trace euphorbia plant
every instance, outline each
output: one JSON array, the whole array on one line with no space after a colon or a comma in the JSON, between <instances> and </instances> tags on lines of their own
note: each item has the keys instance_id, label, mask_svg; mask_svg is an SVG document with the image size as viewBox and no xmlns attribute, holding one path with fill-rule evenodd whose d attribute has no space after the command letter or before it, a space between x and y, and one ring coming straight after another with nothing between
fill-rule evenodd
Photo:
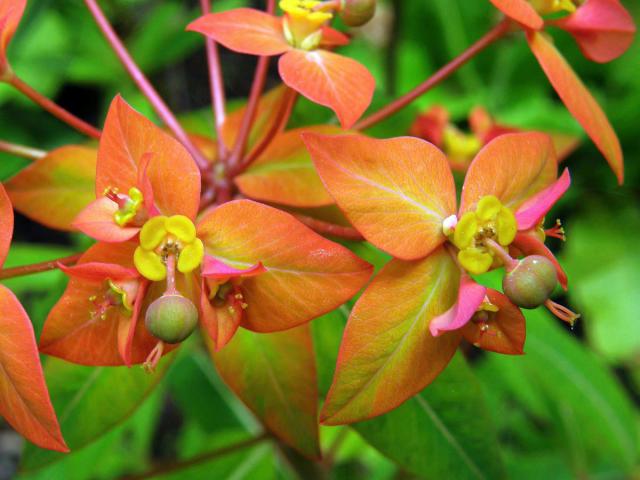
<instances>
[{"instance_id":1,"label":"euphorbia plant","mask_svg":"<svg viewBox=\"0 0 640 480\"><path fill-rule=\"evenodd\" d=\"M397 406L429 384L449 362L463 336L480 347L504 353L522 353L525 333L524 320L516 305L532 308L544 304L564 320L572 323L578 316L551 301L546 284L559 282L566 289L568 279L549 250L544 245L544 216L570 185L568 170L556 180L557 160L549 136L533 134L506 134L495 139L479 152L467 173L457 214L455 185L446 157L432 144L413 138L377 140L361 136L321 136L310 134L303 135L321 177L345 214L370 242L395 257L377 276L355 305L344 335L333 385L320 418L327 424L350 423L379 415ZM543 290L539 303L523 305L522 298L510 298L477 283L472 277L502 266L507 268L510 283L516 282L521 289ZM526 255L542 255L534 274L523 280L529 272L510 256L510 251ZM551 264L553 276L549 278L547 263Z\"/></svg>"},{"instance_id":2,"label":"euphorbia plant","mask_svg":"<svg viewBox=\"0 0 640 480\"><path fill-rule=\"evenodd\" d=\"M579 316L550 299L557 284L567 289L567 277L544 241L546 236L565 237L561 226L544 229L545 216L570 185L568 170L557 176L558 162L552 139L541 133L516 133L478 109L469 117L473 136L464 137L441 108L419 118L411 133L435 143L408 137L381 140L355 134L387 119L501 38L521 27L556 89L622 179L622 158L615 136L601 110L541 32L543 15L576 7L576 2L493 2L508 15L476 43L414 89L361 120L374 94L375 80L364 65L332 51L348 43L350 37L329 26L338 16L348 27L366 23L375 12L375 0L286 0L266 3L266 11L244 8L210 14L210 1L201 0L203 16L186 27L205 35L216 133L209 138L186 131L138 67L95 0L83 0L104 36L167 129L160 127L128 105L119 94L112 100L102 131L87 124L40 95L17 78L7 60L6 49L25 8L25 0L0 0L0 77L72 127L99 141L88 145L65 145L49 153L0 141L0 148L34 161L5 184L17 211L50 228L81 233L97 242L80 255L0 271L0 279L58 268L70 277L66 291L48 314L39 342L41 352L81 365L145 367L152 375L159 360L189 338L197 326L222 378L271 433L312 460L321 455L318 437L316 360L309 322L344 305L369 282L373 267L334 239L365 240L394 257L371 282L350 312L333 383L320 418L327 425L357 422L392 410L438 377L464 339L488 351L521 355L525 349L525 319L520 309L543 305L570 324ZM35 397L35 421L21 419L19 407L1 412L26 437L45 448L66 449L46 393L27 316L9 291L0 286L2 321L9 319L8 336L20 346L20 360L0 354L6 372L27 375ZM601 62L623 53L634 30L618 1L586 0L570 16L546 22L572 31L589 57ZM227 110L217 43L237 52L260 56L246 105L232 113ZM290 125L298 93L334 111L341 125ZM1 259L9 248L11 206L3 188L0 192ZM279 56L279 75L283 84L264 94L269 56ZM484 286L482 274L505 268L502 292ZM467 173L459 208L450 163ZM594 13L613 12L614 23L604 22Z\"/></svg>"}]
</instances>

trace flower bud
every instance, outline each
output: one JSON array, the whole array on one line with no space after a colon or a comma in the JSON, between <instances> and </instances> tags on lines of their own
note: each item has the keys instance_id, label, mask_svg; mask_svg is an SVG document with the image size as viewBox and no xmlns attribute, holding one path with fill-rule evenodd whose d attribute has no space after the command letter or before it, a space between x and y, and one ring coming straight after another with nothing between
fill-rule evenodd
<instances>
[{"instance_id":1,"label":"flower bud","mask_svg":"<svg viewBox=\"0 0 640 480\"><path fill-rule=\"evenodd\" d=\"M153 302L148 308L146 313L145 322L146 327L154 336L163 341L170 344L180 343L188 337L194 330L196 326L198 318L198 311L191 301L180 295L171 294L162 296Z\"/></svg>"},{"instance_id":2,"label":"flower bud","mask_svg":"<svg viewBox=\"0 0 640 480\"><path fill-rule=\"evenodd\" d=\"M376 8L376 0L342 0L342 6L340 11L340 15L345 24L352 27L359 27L369 22L374 16Z\"/></svg>"},{"instance_id":3,"label":"flower bud","mask_svg":"<svg viewBox=\"0 0 640 480\"><path fill-rule=\"evenodd\" d=\"M503 279L503 290L506 296L517 306L528 309L535 308L543 304L549 297L558 283L556 270L552 262L543 256L535 255L531 255L519 261L516 267L505 275Z\"/></svg>"}]
</instances>

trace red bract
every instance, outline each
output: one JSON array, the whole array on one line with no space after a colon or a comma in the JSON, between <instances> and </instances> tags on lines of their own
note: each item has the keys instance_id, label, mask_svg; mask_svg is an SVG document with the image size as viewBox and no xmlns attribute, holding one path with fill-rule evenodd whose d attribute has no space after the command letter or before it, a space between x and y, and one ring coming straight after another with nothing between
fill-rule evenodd
<instances>
[{"instance_id":1,"label":"red bract","mask_svg":"<svg viewBox=\"0 0 640 480\"><path fill-rule=\"evenodd\" d=\"M0 4L0 80L10 69L6 54L8 46L15 32L24 12L26 5L26 0L3 0Z\"/></svg>"},{"instance_id":2,"label":"red bract","mask_svg":"<svg viewBox=\"0 0 640 480\"><path fill-rule=\"evenodd\" d=\"M63 439L57 419L47 391L31 321L16 296L6 286L0 285L0 329L2 333L0 339L0 413L10 425L31 442L43 448L65 452L69 451ZM0 184L0 267L4 263L9 249L13 231L13 212L8 196Z\"/></svg>"},{"instance_id":3,"label":"red bract","mask_svg":"<svg viewBox=\"0 0 640 480\"><path fill-rule=\"evenodd\" d=\"M520 132L524 130L518 128L501 124L495 121L483 107L476 107L470 112L468 120L471 132L467 133L460 130L455 124L451 122L449 113L443 106L434 106L417 117L410 130L411 135L427 140L437 146L446 154L452 169L456 171L465 172L468 168L471 161L481 148L495 138L503 134ZM573 152L579 143L578 139L571 135L558 133L544 132L551 136L560 162Z\"/></svg>"},{"instance_id":4,"label":"red bract","mask_svg":"<svg viewBox=\"0 0 640 480\"><path fill-rule=\"evenodd\" d=\"M340 208L367 240L395 257L379 273L355 305L345 331L333 384L321 417L325 424L351 423L381 414L397 406L429 384L448 363L463 336L482 348L510 354L521 353L524 342L524 317L508 298L477 283L470 277L505 264L511 270L513 261L506 249L528 255L534 247L546 253L558 268L557 277L566 286L566 277L543 244L542 222L552 205L569 186L568 171L556 180L557 163L551 140L543 133L502 134L479 152L468 171L462 193L461 204L457 214L455 184L445 156L432 144L413 138L377 140L361 136L322 136L305 133L304 138L321 177Z\"/></svg>"},{"instance_id":5,"label":"red bract","mask_svg":"<svg viewBox=\"0 0 640 480\"><path fill-rule=\"evenodd\" d=\"M96 189L99 198L82 212L75 223L81 230L102 242L89 249L76 266L64 269L72 278L62 298L49 315L40 342L42 351L77 363L95 365L115 365L147 362L150 367L184 337L167 339L156 332L165 331L164 326L149 332L149 323L159 320L145 315L151 303L168 296L185 298L199 307L201 324L217 350L222 348L232 337L239 326L260 332L275 332L298 326L341 305L362 287L371 273L371 267L346 249L317 235L290 216L273 208L246 200L229 202L208 211L196 222L200 201L200 172L183 147L117 97L108 114L98 153ZM146 317L146 325L138 320Z\"/></svg>"},{"instance_id":6,"label":"red bract","mask_svg":"<svg viewBox=\"0 0 640 480\"><path fill-rule=\"evenodd\" d=\"M493 4L507 16L519 23L526 32L528 42L531 49L554 88L571 113L579 122L605 157L621 184L624 178L623 154L617 137L603 111L552 42L542 31L546 23L566 30L575 38L582 52L588 59L599 62L608 62L623 54L632 43L636 30L633 19L618 0L588 0L581 2L566 0L559 2L516 0L490 0ZM556 20L544 21L542 15L559 13L557 12L570 12L567 17Z\"/></svg>"},{"instance_id":7,"label":"red bract","mask_svg":"<svg viewBox=\"0 0 640 480\"><path fill-rule=\"evenodd\" d=\"M370 104L375 86L375 80L364 66L355 61L328 51L326 48L347 44L348 38L325 25L333 15L327 12L315 11L311 8L295 6L297 2L285 1L280 4L287 13L281 18L256 10L244 8L203 16L189 25L188 30L199 32L213 39L230 49L241 53L264 56L282 55L279 61L279 72L284 83L316 103L329 107L336 113L343 127L349 128L357 121Z\"/></svg>"}]
</instances>

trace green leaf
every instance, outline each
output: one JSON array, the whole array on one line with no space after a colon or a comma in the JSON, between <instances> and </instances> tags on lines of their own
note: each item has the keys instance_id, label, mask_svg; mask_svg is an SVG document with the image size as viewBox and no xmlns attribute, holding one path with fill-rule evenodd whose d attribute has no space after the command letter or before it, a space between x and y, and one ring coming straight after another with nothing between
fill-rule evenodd
<instances>
[{"instance_id":1,"label":"green leaf","mask_svg":"<svg viewBox=\"0 0 640 480\"><path fill-rule=\"evenodd\" d=\"M504 435L511 438L520 435L512 430L518 425L511 416L516 412L526 411L532 432L545 427L544 447L555 452L574 467L575 472L592 472L604 465L628 474L637 462L639 432L638 419L627 396L612 374L598 357L561 329L559 323L543 309L527 312L527 339L524 357L509 357L490 355L485 358L479 371L488 389L501 394L504 398L499 416L507 421L503 422ZM528 389L521 388L525 380L529 385ZM512 406L515 398L517 406ZM503 375L507 369L511 372Z\"/></svg>"},{"instance_id":2,"label":"green leaf","mask_svg":"<svg viewBox=\"0 0 640 480\"><path fill-rule=\"evenodd\" d=\"M318 399L316 370L310 329L308 324L285 331L269 334L255 333L242 328L238 330L231 342L219 352L214 354L214 362L222 378L264 425L286 443L308 457L318 458L320 452L319 447L317 415Z\"/></svg>"},{"instance_id":3,"label":"green leaf","mask_svg":"<svg viewBox=\"0 0 640 480\"><path fill-rule=\"evenodd\" d=\"M485 404L480 386L461 355L457 355L439 377L426 389L396 409L383 416L353 425L363 438L385 455L395 461L404 469L423 478L488 479L497 479L505 477L493 424Z\"/></svg>"},{"instance_id":4,"label":"green leaf","mask_svg":"<svg viewBox=\"0 0 640 480\"><path fill-rule=\"evenodd\" d=\"M629 301L630 288L640 286L640 252L637 248L636 232L640 231L640 210L636 209L609 211L596 211L582 217L570 224L568 230L570 239L562 254L562 263L565 267L571 282L569 296L583 315L583 322L589 339L595 348L613 362L631 360L640 354L640 322L632 320L638 316L638 309L634 301Z\"/></svg>"},{"instance_id":5,"label":"green leaf","mask_svg":"<svg viewBox=\"0 0 640 480\"><path fill-rule=\"evenodd\" d=\"M169 354L159 365L154 374L147 374L141 367L88 367L76 365L54 358L49 358L44 370L52 401L58 416L64 438L72 452L82 448L103 436L131 415L140 405L163 377L174 356ZM24 471L34 470L63 459L65 455L28 445L22 458L22 467Z\"/></svg>"}]
</instances>

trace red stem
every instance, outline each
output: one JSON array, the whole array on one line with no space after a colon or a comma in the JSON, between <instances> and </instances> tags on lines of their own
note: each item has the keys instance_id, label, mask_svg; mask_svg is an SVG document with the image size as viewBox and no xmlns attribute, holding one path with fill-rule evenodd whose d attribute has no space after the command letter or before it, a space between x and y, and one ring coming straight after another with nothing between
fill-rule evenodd
<instances>
[{"instance_id":1,"label":"red stem","mask_svg":"<svg viewBox=\"0 0 640 480\"><path fill-rule=\"evenodd\" d=\"M258 145L252 149L250 153L245 157L237 169L232 172L233 177L237 176L247 168L267 149L275 137L283 131L287 124L298 96L298 93L288 87L282 98L281 104L276 117L270 129Z\"/></svg>"},{"instance_id":2,"label":"red stem","mask_svg":"<svg viewBox=\"0 0 640 480\"><path fill-rule=\"evenodd\" d=\"M0 280L48 271L58 269L59 264L67 265L72 265L76 263L83 254L79 253L70 256L44 262L10 268L0 270Z\"/></svg>"},{"instance_id":3,"label":"red stem","mask_svg":"<svg viewBox=\"0 0 640 480\"><path fill-rule=\"evenodd\" d=\"M249 98L247 105L232 152L228 160L228 164L231 169L236 168L239 163L241 158L244 153L251 128L255 119L261 94L263 92L269 65L270 57L261 56L259 58L253 81Z\"/></svg>"},{"instance_id":4,"label":"red stem","mask_svg":"<svg viewBox=\"0 0 640 480\"><path fill-rule=\"evenodd\" d=\"M149 101L158 115L175 136L184 146L192 156L201 170L205 170L209 168L209 162L193 143L166 104L137 65L126 49L124 45L115 32L101 9L95 0L84 0L87 7L93 16L99 28L131 77L141 91Z\"/></svg>"},{"instance_id":5,"label":"red stem","mask_svg":"<svg viewBox=\"0 0 640 480\"><path fill-rule=\"evenodd\" d=\"M222 72L217 44L212 39L206 38L205 41L209 71L212 105L215 121L219 158L224 158L227 154L227 148L223 141L222 132L222 127L226 118L226 102ZM200 3L204 15L210 13L212 8L210 0L201 0Z\"/></svg>"},{"instance_id":6,"label":"red stem","mask_svg":"<svg viewBox=\"0 0 640 480\"><path fill-rule=\"evenodd\" d=\"M48 152L37 149L25 146L14 144L0 140L0 151L9 153L31 160L37 160L47 155Z\"/></svg>"},{"instance_id":7,"label":"red stem","mask_svg":"<svg viewBox=\"0 0 640 480\"><path fill-rule=\"evenodd\" d=\"M270 59L269 57L261 56L258 61L247 105L234 147L226 164L233 169L237 168L245 151L246 145L255 117L260 98L264 89ZM275 13L275 0L267 0L266 11L269 15Z\"/></svg>"},{"instance_id":8,"label":"red stem","mask_svg":"<svg viewBox=\"0 0 640 480\"><path fill-rule=\"evenodd\" d=\"M67 111L35 90L14 74L10 74L6 79L6 82L11 85L30 99L42 108L60 120L82 133L93 138L99 139L101 134L99 130Z\"/></svg>"},{"instance_id":9,"label":"red stem","mask_svg":"<svg viewBox=\"0 0 640 480\"><path fill-rule=\"evenodd\" d=\"M354 125L353 130L365 130L394 114L443 81L465 64L476 55L505 35L510 29L510 20L505 19L497 25L484 36L461 54L443 67L424 82L406 94L399 98L380 110L361 120Z\"/></svg>"}]
</instances>

